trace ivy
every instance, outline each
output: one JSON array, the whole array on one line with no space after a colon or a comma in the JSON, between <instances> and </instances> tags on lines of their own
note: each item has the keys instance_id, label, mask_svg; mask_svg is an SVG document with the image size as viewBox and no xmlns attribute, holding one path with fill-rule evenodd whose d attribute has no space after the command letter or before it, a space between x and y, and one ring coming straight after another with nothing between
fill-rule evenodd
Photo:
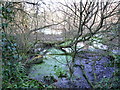
<instances>
[{"instance_id":1,"label":"ivy","mask_svg":"<svg viewBox=\"0 0 120 90\"><path fill-rule=\"evenodd\" d=\"M19 51L17 49L17 42L16 44L15 39L13 36L9 36L12 38L6 38L8 37L6 33L2 33L2 38L1 42L2 48L2 54L3 70L3 88L18 88L25 87L29 88L27 87L32 88L43 88L42 84L36 80L32 80L28 78L26 71L26 70L23 63L20 61L24 58L20 55L19 56Z\"/></svg>"}]
</instances>

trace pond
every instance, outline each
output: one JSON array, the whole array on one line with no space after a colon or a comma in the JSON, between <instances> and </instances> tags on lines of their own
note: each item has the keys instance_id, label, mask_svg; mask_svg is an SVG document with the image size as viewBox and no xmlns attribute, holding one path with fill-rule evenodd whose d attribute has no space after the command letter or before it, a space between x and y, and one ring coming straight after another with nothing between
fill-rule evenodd
<instances>
[{"instance_id":1,"label":"pond","mask_svg":"<svg viewBox=\"0 0 120 90\"><path fill-rule=\"evenodd\" d=\"M108 57L106 56L102 56L102 57L99 55L105 52L101 50L96 50L95 52L88 50L84 50L80 51L76 57L75 62L74 64L78 65L75 67L74 68L74 79L73 77L74 82L71 83L69 79L70 75L69 74L69 70L68 70L66 58L67 58L68 61L71 61L72 57L68 56L62 55L63 52L59 50L53 48L49 50L49 51L44 58L44 63L38 65L34 65L31 69L29 75L29 77L37 80L47 84L53 84L58 87L61 88L68 88L72 87L73 88L78 87L76 88L82 87L89 88L90 86L86 80L83 74L83 70L78 66L81 65L81 63L84 67L84 70L89 80L92 82L101 80L103 78L108 77L112 77L112 73L114 72L115 68L113 67L107 67L106 65L110 63L110 61ZM50 82L51 80L51 75L56 81L54 82ZM46 77L50 77L46 80L45 79ZM62 54L60 55L54 55L55 54ZM64 77L59 77L62 75ZM52 55L50 55L51 53ZM49 83L48 81L49 79Z\"/></svg>"},{"instance_id":2,"label":"pond","mask_svg":"<svg viewBox=\"0 0 120 90\"><path fill-rule=\"evenodd\" d=\"M44 76L54 76L54 78L59 79L57 78L61 75L59 74L66 74L64 75L68 74L68 71L66 57L70 62L71 58L70 56L60 55L49 55L52 54L59 54L63 53L63 52L59 50L52 48L54 49L50 49L49 52L49 54L48 52L44 58L46 59L44 59L44 63L41 63L43 64L33 66L31 70L29 71L31 71L29 75L30 77L35 78L38 80L43 80Z\"/></svg>"}]
</instances>

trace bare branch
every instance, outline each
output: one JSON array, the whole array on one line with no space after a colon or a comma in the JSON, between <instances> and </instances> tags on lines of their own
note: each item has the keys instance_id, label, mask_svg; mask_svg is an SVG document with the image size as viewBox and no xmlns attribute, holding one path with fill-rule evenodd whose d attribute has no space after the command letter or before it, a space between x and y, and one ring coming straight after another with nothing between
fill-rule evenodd
<instances>
[{"instance_id":1,"label":"bare branch","mask_svg":"<svg viewBox=\"0 0 120 90\"><path fill-rule=\"evenodd\" d=\"M55 24L46 25L42 27L31 30L30 30L29 34L31 34L33 32L38 31L42 29L51 27L52 26L58 25L64 22L64 20L60 22Z\"/></svg>"}]
</instances>

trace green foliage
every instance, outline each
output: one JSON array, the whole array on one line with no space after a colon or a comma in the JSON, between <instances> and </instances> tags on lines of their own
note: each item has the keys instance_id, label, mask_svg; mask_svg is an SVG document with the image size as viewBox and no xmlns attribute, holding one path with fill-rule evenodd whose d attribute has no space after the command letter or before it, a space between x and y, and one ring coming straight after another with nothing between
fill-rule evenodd
<instances>
[{"instance_id":1,"label":"green foliage","mask_svg":"<svg viewBox=\"0 0 120 90\"><path fill-rule=\"evenodd\" d=\"M39 82L36 80L29 79L27 80L19 86L24 88L26 87L33 88L44 88L43 84Z\"/></svg>"},{"instance_id":2,"label":"green foliage","mask_svg":"<svg viewBox=\"0 0 120 90\"><path fill-rule=\"evenodd\" d=\"M113 67L115 66L116 67L120 68L120 55L111 54L113 55L110 56L114 58L110 58L111 62L108 66Z\"/></svg>"},{"instance_id":3,"label":"green foliage","mask_svg":"<svg viewBox=\"0 0 120 90\"><path fill-rule=\"evenodd\" d=\"M3 67L2 65L3 69L3 88L19 88L23 87L38 88L42 88L42 83L41 85L38 81L34 80L30 80L27 75L26 70L24 66L21 61L23 61L21 60L25 58L19 55L19 50L17 48L17 42L16 44L15 40L13 36L10 36L10 38L7 38L7 34L6 33L2 33L2 38L1 42L2 46L2 57Z\"/></svg>"},{"instance_id":4,"label":"green foliage","mask_svg":"<svg viewBox=\"0 0 120 90\"><path fill-rule=\"evenodd\" d=\"M116 54L112 54L114 53L110 54L109 58L110 56L109 61L110 59L110 64L106 65L108 67L115 67L115 70L113 74L113 77L109 78L103 78L100 82L96 83L95 88L97 88L101 89L102 88L106 90L107 89L118 89L120 87L119 83L120 83L119 77L120 77L119 73L120 75L120 55Z\"/></svg>"},{"instance_id":5,"label":"green foliage","mask_svg":"<svg viewBox=\"0 0 120 90\"><path fill-rule=\"evenodd\" d=\"M95 88L100 89L106 89L104 90L109 89L118 89L120 86L119 84L120 82L118 77L115 77L111 78L103 78L100 82L96 83Z\"/></svg>"},{"instance_id":6,"label":"green foliage","mask_svg":"<svg viewBox=\"0 0 120 90\"><path fill-rule=\"evenodd\" d=\"M43 80L44 78L44 82L45 80L48 85L49 85L57 81L54 77L55 76L49 75L51 76L44 76Z\"/></svg>"},{"instance_id":7,"label":"green foliage","mask_svg":"<svg viewBox=\"0 0 120 90\"><path fill-rule=\"evenodd\" d=\"M1 19L7 20L5 21L7 22L2 22L0 25L0 27L4 27L4 28L8 27L9 23L13 21L15 17L15 12L14 12L12 3L8 2L5 3L0 6L0 13L1 11L0 15Z\"/></svg>"},{"instance_id":8,"label":"green foliage","mask_svg":"<svg viewBox=\"0 0 120 90\"><path fill-rule=\"evenodd\" d=\"M27 75L26 70L23 63L21 62L25 62L22 60L29 60L28 57L29 57L31 53L29 51L33 48L35 44L32 43L28 41L27 36L28 35L23 35L23 32L22 34L20 37L22 37L22 35L25 37L27 38L23 41L23 46L18 44L14 36L8 35L9 34L5 33L6 32L2 33L2 39L0 43L1 43L2 47L2 51L3 71L3 88L22 88L20 87L27 88L45 88L45 86L41 83L35 80L29 79ZM14 21L16 13L14 9L13 10L14 6L12 2L6 2L0 9L2 12L0 15L1 18L5 20L2 21L6 21L0 24L0 28L1 26L4 31L5 31L6 28L12 24L9 23L14 23L11 21ZM105 88L110 89L118 87L119 83L118 77L113 77L115 78L105 78L103 79L95 85L95 88ZM90 38L91 42L90 43L91 45L95 43L98 44L106 44L106 41L109 39L102 39L106 36L102 37L104 36L100 36L104 34L102 32L102 34L98 36L98 35L95 36ZM62 67L54 67L55 75L56 75L60 78L64 77L68 77L65 70L64 71ZM116 59L111 61L111 66L114 67L115 65L119 68L120 66L120 55L114 55L112 56ZM68 63L66 58L67 54L66 56L60 57L53 57L55 60L60 61L64 62L61 64ZM64 47L69 45L74 42L74 41L70 39L60 45L57 45L56 43L56 47L60 47L60 46ZM60 56L61 55L59 54L64 55L62 51L55 49L57 50L52 50L52 55L56 55L55 54ZM54 80L55 80L53 76L45 76L44 79L49 81L54 82ZM67 59L71 60L73 55L71 53L72 49L70 49L68 55L69 55L71 56ZM48 65L51 67L52 65L50 66L52 60L54 63L53 59L48 63L50 64L46 64L47 66L43 65L43 67L48 67ZM118 68L113 75L119 75L119 70ZM33 61L38 58L43 57L39 55L41 57L36 57L32 59ZM86 34L84 38L91 36L88 34L90 33ZM20 22L22 22L23 25L26 20L26 19ZM23 49L19 50L18 47L21 46L22 48ZM11 26L11 31L7 30L10 33L12 30ZM79 39L82 41L83 38L81 38ZM52 86L49 86L49 88L52 88ZM42 71L46 72L44 69ZM66 62L63 61L66 59ZM19 39L22 41L20 38ZM74 48L76 47L71 47ZM84 53L86 53L85 51ZM51 57L50 55L49 57ZM24 50L23 48L24 47ZM84 75L85 77L85 74Z\"/></svg>"},{"instance_id":9,"label":"green foliage","mask_svg":"<svg viewBox=\"0 0 120 90\"><path fill-rule=\"evenodd\" d=\"M62 69L64 68L60 68L60 67L55 65L54 67L55 75L59 77L57 78L67 77L67 74L65 70Z\"/></svg>"},{"instance_id":10,"label":"green foliage","mask_svg":"<svg viewBox=\"0 0 120 90\"><path fill-rule=\"evenodd\" d=\"M118 68L120 68L120 55L114 55L115 59L115 63Z\"/></svg>"}]
</instances>

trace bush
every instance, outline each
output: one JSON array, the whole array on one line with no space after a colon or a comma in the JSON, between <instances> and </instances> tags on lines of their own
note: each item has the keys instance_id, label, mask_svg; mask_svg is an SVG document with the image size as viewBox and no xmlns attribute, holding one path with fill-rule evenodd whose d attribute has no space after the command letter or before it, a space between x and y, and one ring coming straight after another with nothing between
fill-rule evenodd
<instances>
[{"instance_id":1,"label":"bush","mask_svg":"<svg viewBox=\"0 0 120 90\"><path fill-rule=\"evenodd\" d=\"M2 49L2 59L3 65L2 63L3 69L3 88L18 88L25 87L29 88L27 87L34 88L43 88L43 85L39 82L35 80L29 79L26 73L25 67L24 66L21 61L23 60L21 59L25 59L23 57L19 55L19 50L17 48L17 44L13 36L9 36L9 39L8 36L6 33L2 33L2 41L1 39L2 43L1 41Z\"/></svg>"},{"instance_id":2,"label":"bush","mask_svg":"<svg viewBox=\"0 0 120 90\"><path fill-rule=\"evenodd\" d=\"M100 89L106 89L104 90L109 89L119 89L120 85L118 84L120 83L119 78L115 76L116 77L110 78L103 78L100 82L96 83L95 88Z\"/></svg>"}]
</instances>

